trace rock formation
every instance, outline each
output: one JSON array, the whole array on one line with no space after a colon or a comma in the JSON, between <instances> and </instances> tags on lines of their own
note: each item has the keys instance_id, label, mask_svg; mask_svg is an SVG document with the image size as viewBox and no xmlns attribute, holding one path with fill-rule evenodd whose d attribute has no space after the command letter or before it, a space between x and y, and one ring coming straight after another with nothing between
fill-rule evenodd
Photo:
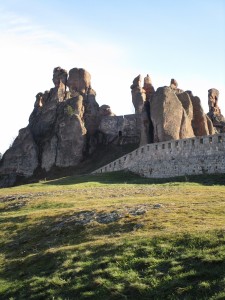
<instances>
[{"instance_id":1,"label":"rock formation","mask_svg":"<svg viewBox=\"0 0 225 300\"><path fill-rule=\"evenodd\" d=\"M219 92L217 89L213 88L212 88L208 90L208 103L209 109L208 116L212 122L214 127L217 132L225 132L225 119L223 115L222 116L221 111L218 105L219 96Z\"/></svg>"},{"instance_id":2,"label":"rock formation","mask_svg":"<svg viewBox=\"0 0 225 300\"><path fill-rule=\"evenodd\" d=\"M178 88L178 83L175 79L171 79L170 86L170 87L177 95L177 93L181 93L184 91L179 89Z\"/></svg>"},{"instance_id":3,"label":"rock formation","mask_svg":"<svg viewBox=\"0 0 225 300\"><path fill-rule=\"evenodd\" d=\"M201 136L210 134L214 134L215 132L213 128L212 123L205 113L204 112L202 107L201 104L200 98L196 96L193 96L192 92L191 91L187 91L188 94L192 102L193 108L193 113L192 126L195 136Z\"/></svg>"},{"instance_id":4,"label":"rock formation","mask_svg":"<svg viewBox=\"0 0 225 300\"><path fill-rule=\"evenodd\" d=\"M144 85L142 89L141 84L141 75L139 75L133 80L133 84L131 86L132 100L135 110L135 114L139 115L139 124L141 133L140 140L140 145L142 145L146 144L150 142L150 134L149 129L150 125L149 104L149 102L154 92L154 88L152 84L151 80L148 74L144 79Z\"/></svg>"},{"instance_id":5,"label":"rock formation","mask_svg":"<svg viewBox=\"0 0 225 300\"><path fill-rule=\"evenodd\" d=\"M178 88L178 84L175 79L171 79L170 86L158 88L156 92L149 75L145 76L143 87L140 74L135 78L131 86L132 100L135 110L135 115L116 116L108 105L99 106L96 100L96 93L91 86L91 76L85 69L73 68L69 72L57 66L53 71L53 79L54 87L48 91L40 92L36 95L33 111L30 116L28 126L20 130L18 136L12 145L5 153L0 161L0 186L11 186L23 179L31 177L35 178L39 174L43 175L60 168L75 167L95 151L100 144L124 145L129 144L137 147L148 143L187 138L215 133L215 127L217 132L225 131L225 120L218 106L219 92L215 89L209 89L209 114L205 115L198 97L194 96L191 91L184 91Z\"/></svg>"},{"instance_id":6,"label":"rock formation","mask_svg":"<svg viewBox=\"0 0 225 300\"><path fill-rule=\"evenodd\" d=\"M100 116L115 116L115 115L112 111L109 105L102 105L101 107L100 105L99 112Z\"/></svg>"},{"instance_id":7,"label":"rock formation","mask_svg":"<svg viewBox=\"0 0 225 300\"><path fill-rule=\"evenodd\" d=\"M156 93L154 95L150 104L151 112L151 119L153 123L154 131L154 141L157 142L185 138L193 137L194 135L191 125L191 120L183 106L182 103L170 87L162 87L157 89Z\"/></svg>"},{"instance_id":8,"label":"rock formation","mask_svg":"<svg viewBox=\"0 0 225 300\"><path fill-rule=\"evenodd\" d=\"M67 86L68 86L72 97L73 96L77 94L75 93L86 94L91 87L91 77L89 73L86 70L82 69L74 68L69 71L69 77L67 82Z\"/></svg>"},{"instance_id":9,"label":"rock formation","mask_svg":"<svg viewBox=\"0 0 225 300\"><path fill-rule=\"evenodd\" d=\"M12 185L18 175L29 177L34 174L35 171L40 170L48 172L54 167L64 168L76 165L83 160L85 152L92 152L96 146L96 138L94 137L98 129L99 123L99 106L95 99L96 92L91 88L91 77L89 73L83 69L75 68L69 71L69 77L67 71L57 66L53 71L53 82L55 87L48 91L37 94L33 112L31 113L28 126L20 131L18 136L10 149L8 149L4 155L0 165L0 174L5 182L10 180L9 185ZM65 90L68 86L69 91Z\"/></svg>"},{"instance_id":10,"label":"rock formation","mask_svg":"<svg viewBox=\"0 0 225 300\"><path fill-rule=\"evenodd\" d=\"M211 120L205 114L202 108L199 98L194 96L191 91L185 91L178 89L178 84L175 79L171 79L170 87L162 87L157 90L153 96L150 105L151 119L153 123L154 133L154 141L157 142L178 139L189 138L195 136L201 136L215 133Z\"/></svg>"},{"instance_id":11,"label":"rock formation","mask_svg":"<svg viewBox=\"0 0 225 300\"><path fill-rule=\"evenodd\" d=\"M217 113L218 114L222 113L221 112L218 105L219 93L219 91L217 89L213 88L208 90L208 101L209 111L213 111Z\"/></svg>"},{"instance_id":12,"label":"rock formation","mask_svg":"<svg viewBox=\"0 0 225 300\"><path fill-rule=\"evenodd\" d=\"M133 82L130 88L131 88L132 100L135 109L135 113L137 114L142 113L143 109L146 99L146 92L141 86L141 75L138 75L133 81Z\"/></svg>"},{"instance_id":13,"label":"rock formation","mask_svg":"<svg viewBox=\"0 0 225 300\"><path fill-rule=\"evenodd\" d=\"M33 138L31 131L29 127L21 129L18 136L13 143L11 147L7 150L2 159L0 163L0 175L1 173L0 187L9 186L13 185L17 181L18 177L22 176L26 177L30 177L38 166L38 148Z\"/></svg>"},{"instance_id":14,"label":"rock formation","mask_svg":"<svg viewBox=\"0 0 225 300\"><path fill-rule=\"evenodd\" d=\"M146 100L149 101L151 100L151 98L153 95L155 91L154 87L153 87L151 79L149 75L147 73L147 75L144 79L144 84L143 89L145 90L146 96Z\"/></svg>"},{"instance_id":15,"label":"rock formation","mask_svg":"<svg viewBox=\"0 0 225 300\"><path fill-rule=\"evenodd\" d=\"M67 71L59 67L58 67L53 70L53 79L52 79L56 89L55 91L57 91L57 95L56 100L57 98L59 102L61 102L65 99L66 95L66 91L67 77L68 76Z\"/></svg>"}]
</instances>

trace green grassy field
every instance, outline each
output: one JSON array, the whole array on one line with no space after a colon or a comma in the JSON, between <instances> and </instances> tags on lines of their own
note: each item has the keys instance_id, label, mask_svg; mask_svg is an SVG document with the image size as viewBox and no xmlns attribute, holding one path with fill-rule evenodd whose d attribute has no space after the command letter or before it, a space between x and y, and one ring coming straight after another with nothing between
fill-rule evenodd
<instances>
[{"instance_id":1,"label":"green grassy field","mask_svg":"<svg viewBox=\"0 0 225 300\"><path fill-rule=\"evenodd\" d=\"M0 190L0 299L128 299L225 299L225 175L188 177L166 180L153 180L141 178L129 173L118 172L113 174L102 174L90 176L76 176Z\"/></svg>"}]
</instances>

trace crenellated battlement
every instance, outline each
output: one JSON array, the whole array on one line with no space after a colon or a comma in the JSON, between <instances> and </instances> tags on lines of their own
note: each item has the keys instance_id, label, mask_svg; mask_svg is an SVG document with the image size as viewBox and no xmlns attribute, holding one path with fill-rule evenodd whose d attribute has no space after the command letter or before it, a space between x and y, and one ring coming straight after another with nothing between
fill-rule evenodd
<instances>
[{"instance_id":1,"label":"crenellated battlement","mask_svg":"<svg viewBox=\"0 0 225 300\"><path fill-rule=\"evenodd\" d=\"M122 170L128 170L146 177L159 178L208 173L210 174L215 173L225 173L225 133L220 134L197 137L185 139L168 141L144 145L112 162L93 172L94 173L112 172Z\"/></svg>"}]
</instances>

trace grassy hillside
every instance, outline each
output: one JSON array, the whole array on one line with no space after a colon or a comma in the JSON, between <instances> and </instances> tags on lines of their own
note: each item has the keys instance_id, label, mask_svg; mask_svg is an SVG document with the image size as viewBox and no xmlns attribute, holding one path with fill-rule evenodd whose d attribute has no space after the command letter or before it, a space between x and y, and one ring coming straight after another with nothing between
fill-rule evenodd
<instances>
[{"instance_id":1,"label":"grassy hillside","mask_svg":"<svg viewBox=\"0 0 225 300\"><path fill-rule=\"evenodd\" d=\"M70 177L0 190L0 299L133 299L225 299L225 176L210 176L177 178L170 181L144 179L128 173L102 174L90 176Z\"/></svg>"}]
</instances>

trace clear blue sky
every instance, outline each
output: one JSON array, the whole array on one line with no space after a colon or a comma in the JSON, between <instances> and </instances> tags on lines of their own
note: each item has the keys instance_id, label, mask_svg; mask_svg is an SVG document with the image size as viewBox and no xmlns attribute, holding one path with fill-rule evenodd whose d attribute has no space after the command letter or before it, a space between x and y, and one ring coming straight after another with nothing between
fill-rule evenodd
<instances>
[{"instance_id":1,"label":"clear blue sky","mask_svg":"<svg viewBox=\"0 0 225 300\"><path fill-rule=\"evenodd\" d=\"M74 67L82 67L88 70L92 76L92 86L96 90L98 104L109 104L116 114L124 114L133 112L130 93L130 86L134 77L140 74L144 76L149 73L156 88L160 86L168 85L171 78L175 78L178 82L181 89L188 89L201 98L204 109L207 113L207 89L214 87L220 90L219 104L225 115L225 0L174 1L164 0L153 1L149 0L110 0L106 1L96 0L61 1L43 0L8 0L0 2L0 37L1 41L0 54L1 76L0 143L0 152L4 152L21 127L25 127L28 123L28 118L33 108L36 93L52 88L52 69L58 65L68 70Z\"/></svg>"}]
</instances>

